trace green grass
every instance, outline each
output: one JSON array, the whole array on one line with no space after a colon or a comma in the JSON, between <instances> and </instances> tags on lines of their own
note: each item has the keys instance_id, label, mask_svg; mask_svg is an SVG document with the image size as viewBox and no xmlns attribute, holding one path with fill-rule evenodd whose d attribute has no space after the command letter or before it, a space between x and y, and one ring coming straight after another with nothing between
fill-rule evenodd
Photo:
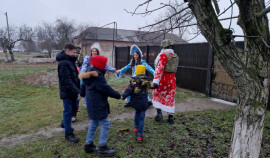
<instances>
[{"instance_id":1,"label":"green grass","mask_svg":"<svg viewBox=\"0 0 270 158\"><path fill-rule=\"evenodd\" d=\"M135 140L135 136L133 132L133 119L126 119L122 122L111 122L111 127L108 145L116 149L117 153L116 157L205 157L209 156L216 157L227 157L229 149L235 111L237 109L234 108L230 110L220 111L212 111L177 113L174 125L170 125L164 120L158 123L146 117L144 132L145 140L143 144L138 144ZM57 69L57 64L20 65L8 64L1 64L0 67L0 127L1 128L0 139L14 135L27 134L33 134L43 128L53 128L59 125L62 118L62 113L63 109L62 102L59 98L59 93L58 86L36 86L28 85L23 82L25 77L31 74L37 74ZM49 138L43 136L33 139L26 140L19 144L14 146L0 146L0 157L85 157L97 157L94 155L85 154L83 150L87 129L74 132L82 140L75 145L64 140L63 132L58 133ZM261 157L270 157L270 118L269 113L267 113L263 138L263 142L261 152ZM108 82L115 89L122 93L129 83L130 76L126 75L120 80L115 78L112 73L107 76ZM134 111L130 108L123 108L124 101L109 98L109 102L111 107L111 117L126 112ZM195 94L178 91L176 93L176 103L185 102L186 98L195 97L203 97ZM87 116L86 108L81 105L77 123L89 120ZM119 133L118 129L125 128L131 129L127 132ZM97 132L95 143L97 144L98 136Z\"/></svg>"},{"instance_id":2,"label":"green grass","mask_svg":"<svg viewBox=\"0 0 270 158\"><path fill-rule=\"evenodd\" d=\"M175 125L170 125L164 120L160 122L156 122L152 119L146 118L144 132L144 141L141 145L136 142L136 138L132 130L133 126L133 119L127 119L122 122L111 122L111 129L109 133L109 140L108 145L117 151L116 157L199 157L205 157L209 156L216 157L228 157L228 153L230 146L231 135L233 124L234 114L236 109L234 108L230 110L220 111L211 110L200 112L196 112L176 113ZM2 153L0 153L3 157L74 157L98 157L93 154L88 154L84 153L83 148L87 129L80 131L75 131L75 133L81 140L78 144L73 144L65 141L62 134L58 134L50 138L38 138L37 140L26 142L11 148L2 148ZM269 149L269 124L265 126L263 141L268 143L263 144L261 152L261 157L269 157L270 152ZM128 128L130 131L119 133L118 130L122 128ZM268 112L266 119L267 124L270 120L270 116ZM97 144L99 130L96 135L95 144Z\"/></svg>"}]
</instances>

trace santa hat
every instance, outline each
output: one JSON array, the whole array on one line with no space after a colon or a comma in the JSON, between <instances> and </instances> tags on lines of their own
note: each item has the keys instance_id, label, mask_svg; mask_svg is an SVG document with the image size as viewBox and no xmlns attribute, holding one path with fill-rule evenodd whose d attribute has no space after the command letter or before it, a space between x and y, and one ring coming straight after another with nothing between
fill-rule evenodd
<instances>
[{"instance_id":1,"label":"santa hat","mask_svg":"<svg viewBox=\"0 0 270 158\"><path fill-rule=\"evenodd\" d=\"M137 45L132 45L130 49L130 55L132 55L135 53L133 52L137 52L142 58L143 56L142 51L140 49Z\"/></svg>"},{"instance_id":2,"label":"santa hat","mask_svg":"<svg viewBox=\"0 0 270 158\"><path fill-rule=\"evenodd\" d=\"M145 73L145 66L143 65L137 65L136 68L135 72L137 76L138 75L144 75Z\"/></svg>"},{"instance_id":3,"label":"santa hat","mask_svg":"<svg viewBox=\"0 0 270 158\"><path fill-rule=\"evenodd\" d=\"M94 49L94 48L98 49L99 53L101 50L101 48L99 43L97 42L96 42L91 46L90 50Z\"/></svg>"},{"instance_id":4,"label":"santa hat","mask_svg":"<svg viewBox=\"0 0 270 158\"><path fill-rule=\"evenodd\" d=\"M96 68L102 70L104 70L106 66L107 60L108 60L107 57L102 56L98 55L91 57L90 60L92 65Z\"/></svg>"}]
</instances>

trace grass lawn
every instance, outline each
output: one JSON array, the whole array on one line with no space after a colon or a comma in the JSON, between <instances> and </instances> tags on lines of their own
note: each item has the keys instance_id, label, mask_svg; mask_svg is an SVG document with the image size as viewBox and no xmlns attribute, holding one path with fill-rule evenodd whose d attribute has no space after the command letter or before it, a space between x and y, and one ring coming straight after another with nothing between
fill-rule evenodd
<instances>
[{"instance_id":1,"label":"grass lawn","mask_svg":"<svg viewBox=\"0 0 270 158\"><path fill-rule=\"evenodd\" d=\"M231 136L235 111L237 109L233 108L232 109L223 111L215 111L211 110L199 112L192 112L178 113L175 115L176 119L174 125L170 125L164 120L160 122L156 122L152 119L146 118L144 132L145 141L141 144L137 144L133 130L133 119L126 119L122 122L111 122L111 127L108 145L117 151L116 157L205 157L209 156L216 157L227 157L230 146ZM36 86L28 85L23 82L24 78L30 74L46 72L57 69L57 64L20 65L6 64L0 64L0 123L0 140L6 137L11 137L12 135L31 134L36 132L45 127L56 127L60 123L62 116L62 102L59 98L59 93L58 86ZM50 138L44 137L39 137L35 139L27 140L15 146L0 146L0 157L84 157L97 157L94 155L85 154L83 148L87 129L74 132L80 138L80 142L76 144L68 143L64 138L63 133L56 134ZM263 142L261 152L261 157L270 157L270 115L267 113L263 138ZM125 112L134 111L130 108L123 108L124 101L112 99L109 99L111 107L111 117ZM108 76L110 86L111 85L122 93L127 85L130 78L125 76L121 81L116 79L112 75ZM184 102L186 98L193 97L201 97L194 94L177 91L176 96L176 102ZM78 120L82 122L88 120L85 107L80 106L80 111L78 115ZM117 130L128 127L129 131L123 132Z\"/></svg>"}]
</instances>

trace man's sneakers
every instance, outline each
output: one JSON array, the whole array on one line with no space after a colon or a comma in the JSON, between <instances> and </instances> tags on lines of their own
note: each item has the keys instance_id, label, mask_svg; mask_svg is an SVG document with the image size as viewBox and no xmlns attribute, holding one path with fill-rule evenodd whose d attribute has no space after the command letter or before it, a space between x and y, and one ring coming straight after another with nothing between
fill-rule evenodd
<instances>
[{"instance_id":1,"label":"man's sneakers","mask_svg":"<svg viewBox=\"0 0 270 158\"><path fill-rule=\"evenodd\" d=\"M79 138L78 138L72 133L67 134L65 135L65 139L71 142L75 143L79 142Z\"/></svg>"},{"instance_id":2,"label":"man's sneakers","mask_svg":"<svg viewBox=\"0 0 270 158\"><path fill-rule=\"evenodd\" d=\"M97 147L96 150L97 155L102 156L111 156L115 155L116 151L115 153L115 150L109 149L107 145L99 147Z\"/></svg>"},{"instance_id":3,"label":"man's sneakers","mask_svg":"<svg viewBox=\"0 0 270 158\"><path fill-rule=\"evenodd\" d=\"M143 137L139 137L138 135L137 140L137 142L140 143L142 143L144 138Z\"/></svg>"},{"instance_id":4,"label":"man's sneakers","mask_svg":"<svg viewBox=\"0 0 270 158\"><path fill-rule=\"evenodd\" d=\"M85 144L84 149L85 153L94 153L96 151L96 147L93 143L93 142L90 144Z\"/></svg>"}]
</instances>

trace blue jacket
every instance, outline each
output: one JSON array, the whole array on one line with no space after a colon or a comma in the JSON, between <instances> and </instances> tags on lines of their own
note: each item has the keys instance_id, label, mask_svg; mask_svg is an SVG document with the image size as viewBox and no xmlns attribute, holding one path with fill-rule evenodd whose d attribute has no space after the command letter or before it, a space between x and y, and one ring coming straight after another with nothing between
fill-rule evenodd
<instances>
[{"instance_id":1,"label":"blue jacket","mask_svg":"<svg viewBox=\"0 0 270 158\"><path fill-rule=\"evenodd\" d=\"M139 111L144 111L148 109L148 92L147 92L149 88L153 89L154 88L153 83L150 82L148 77L144 75L137 75L136 77L132 77L132 78L128 87L122 95L124 100L127 96L131 96L130 100L131 102L131 107Z\"/></svg>"},{"instance_id":2,"label":"blue jacket","mask_svg":"<svg viewBox=\"0 0 270 158\"><path fill-rule=\"evenodd\" d=\"M110 113L110 109L108 101L108 97L119 99L121 96L118 92L112 89L107 83L104 77L104 75L106 71L104 70L100 70L94 67L90 70L93 71L97 71L99 75L97 76L99 77L94 77L86 79L83 80L81 94L82 97L86 97L87 109L89 118L95 120L99 120L107 118L109 113Z\"/></svg>"},{"instance_id":3,"label":"blue jacket","mask_svg":"<svg viewBox=\"0 0 270 158\"><path fill-rule=\"evenodd\" d=\"M78 77L78 73L77 69L75 65L76 57L73 57L66 54L65 51L61 51L63 52L58 53L56 57L56 59L59 63L58 64L58 76L59 80L60 98L63 99L75 99L77 98L79 93L80 93L80 82Z\"/></svg>"}]
</instances>

